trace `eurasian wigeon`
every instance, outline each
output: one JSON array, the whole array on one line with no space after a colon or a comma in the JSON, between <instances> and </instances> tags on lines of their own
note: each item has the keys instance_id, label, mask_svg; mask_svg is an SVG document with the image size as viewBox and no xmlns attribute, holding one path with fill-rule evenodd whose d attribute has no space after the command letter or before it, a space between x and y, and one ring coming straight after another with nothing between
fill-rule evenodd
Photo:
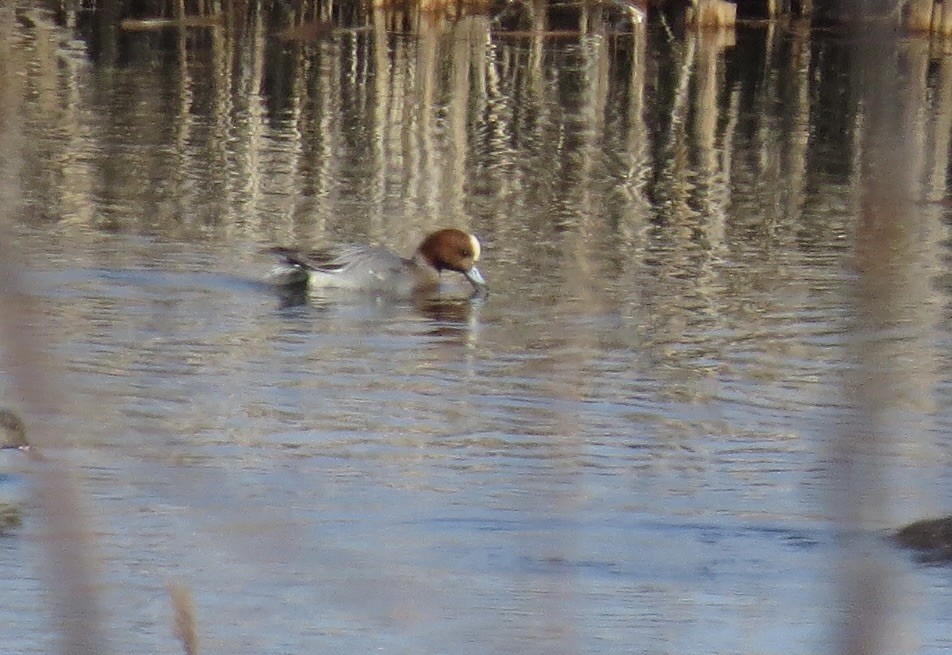
<instances>
[{"instance_id":1,"label":"eurasian wigeon","mask_svg":"<svg viewBox=\"0 0 952 655\"><path fill-rule=\"evenodd\" d=\"M20 525L22 521L22 505L29 494L24 478L18 474L26 463L16 451L30 451L31 447L26 435L26 431L23 422L17 414L7 409L0 409L0 450L3 454L0 458L0 534L4 534L8 531Z\"/></svg>"},{"instance_id":2,"label":"eurasian wigeon","mask_svg":"<svg viewBox=\"0 0 952 655\"><path fill-rule=\"evenodd\" d=\"M24 424L18 415L12 411L7 409L0 409L0 449L15 449L26 450L31 447L27 439Z\"/></svg>"},{"instance_id":3,"label":"eurasian wigeon","mask_svg":"<svg viewBox=\"0 0 952 655\"><path fill-rule=\"evenodd\" d=\"M437 291L439 287L442 270L458 271L471 283L478 295L487 293L487 284L475 265L479 259L481 250L479 241L470 233L458 229L448 228L431 233L422 242L410 258L404 258L384 247L350 245L326 248L308 252L281 247L273 248L269 251L279 256L280 261L268 278L274 284L285 286L309 285L312 289L329 288L368 291L390 295L406 296Z\"/></svg>"}]
</instances>

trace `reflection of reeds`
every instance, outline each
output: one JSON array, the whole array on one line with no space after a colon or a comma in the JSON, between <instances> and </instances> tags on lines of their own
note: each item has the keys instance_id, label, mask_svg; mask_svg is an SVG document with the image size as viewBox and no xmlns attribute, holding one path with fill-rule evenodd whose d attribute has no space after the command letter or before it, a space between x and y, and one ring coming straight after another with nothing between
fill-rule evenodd
<instances>
[{"instance_id":1,"label":"reflection of reeds","mask_svg":"<svg viewBox=\"0 0 952 655\"><path fill-rule=\"evenodd\" d=\"M737 7L735 3L724 0L695 0L687 9L687 21L699 27L710 28L719 28L732 27L736 24L737 14Z\"/></svg>"},{"instance_id":2,"label":"reflection of reeds","mask_svg":"<svg viewBox=\"0 0 952 655\"><path fill-rule=\"evenodd\" d=\"M912 0L906 4L906 25L911 31L930 32L947 36L952 34L952 2L939 0Z\"/></svg>"},{"instance_id":3,"label":"reflection of reeds","mask_svg":"<svg viewBox=\"0 0 952 655\"><path fill-rule=\"evenodd\" d=\"M544 22L559 24L555 31L582 30L578 17L597 8L610 6L621 12L632 11L644 16L650 11L670 13L683 6L683 17L688 24L706 28L731 28L740 19L772 19L782 15L807 16L814 13L814 0L783 2L776 0L690 0L686 2L635 0L369 0L362 2L315 0L298 0L281 5L289 19L283 30L328 21L341 25L343 16L359 12L365 16L373 11L419 14L457 20L467 15L487 15L501 28L513 31L524 31L537 22L540 15L545 15ZM174 27L206 27L225 22L236 25L255 15L265 12L267 8L256 2L223 4L209 0L156 0L134 3L136 15L126 15L130 8L115 0L93 0L87 8L102 17L105 22L116 21L129 30L150 30ZM824 3L815 10L823 19L862 23L870 19L898 21L901 17L909 30L952 35L952 9L949 2L941 0L911 0L907 2L886 3L880 13L859 10L850 3L836 2Z\"/></svg>"},{"instance_id":4,"label":"reflection of reeds","mask_svg":"<svg viewBox=\"0 0 952 655\"><path fill-rule=\"evenodd\" d=\"M370 0L374 9L393 11L418 11L422 13L426 13L457 17L469 13L482 13L490 10L493 0Z\"/></svg>"}]
</instances>

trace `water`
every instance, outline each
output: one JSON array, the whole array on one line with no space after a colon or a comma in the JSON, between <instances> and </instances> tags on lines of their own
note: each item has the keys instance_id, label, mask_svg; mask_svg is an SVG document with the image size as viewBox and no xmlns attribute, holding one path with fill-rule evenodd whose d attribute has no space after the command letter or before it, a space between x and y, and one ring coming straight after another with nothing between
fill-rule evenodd
<instances>
[{"instance_id":1,"label":"water","mask_svg":"<svg viewBox=\"0 0 952 655\"><path fill-rule=\"evenodd\" d=\"M193 593L203 653L660 653L705 652L812 653L837 650L848 610L843 560L867 561L891 589L892 644L930 654L948 649L950 588L943 568L923 567L879 542L880 532L912 519L949 512L948 208L921 203L878 230L864 221L861 132L870 119L844 97L850 78L842 58L851 43L833 34L759 28L670 42L662 33L618 34L595 17L585 36L546 40L488 38L481 18L404 35L371 30L310 44L282 43L250 27L230 42L194 32L181 60L175 39L131 33L113 65L40 13L3 30L6 163L8 237L34 302L28 330L51 356L60 407L27 423L52 425L63 442L49 454L77 472L94 541L104 623L113 652L177 652L165 583L178 580ZM369 240L408 253L426 231L448 225L471 228L482 240L489 299L424 303L282 297L259 283L271 266L263 246ZM911 39L901 44L900 115L914 136L907 193L917 202L947 197L949 61ZM28 506L20 531L0 539L0 570L9 587L0 618L0 644L13 653L53 651L57 628L43 580L43 516ZM842 436L864 425L883 439L857 442L854 457L875 472L859 491L842 470ZM861 534L840 551L835 540L851 493L858 497ZM11 368L0 374L5 405L22 405Z\"/></svg>"}]
</instances>

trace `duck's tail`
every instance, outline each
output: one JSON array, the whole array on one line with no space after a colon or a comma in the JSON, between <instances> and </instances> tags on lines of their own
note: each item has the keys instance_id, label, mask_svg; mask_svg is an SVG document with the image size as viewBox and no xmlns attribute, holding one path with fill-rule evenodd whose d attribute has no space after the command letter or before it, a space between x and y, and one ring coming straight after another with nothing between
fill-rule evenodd
<instances>
[{"instance_id":1,"label":"duck's tail","mask_svg":"<svg viewBox=\"0 0 952 655\"><path fill-rule=\"evenodd\" d=\"M301 260L297 251L283 247L273 247L266 251L278 257L278 262L267 276L267 282L272 285L284 287L295 287L307 285L310 274L310 268Z\"/></svg>"}]
</instances>

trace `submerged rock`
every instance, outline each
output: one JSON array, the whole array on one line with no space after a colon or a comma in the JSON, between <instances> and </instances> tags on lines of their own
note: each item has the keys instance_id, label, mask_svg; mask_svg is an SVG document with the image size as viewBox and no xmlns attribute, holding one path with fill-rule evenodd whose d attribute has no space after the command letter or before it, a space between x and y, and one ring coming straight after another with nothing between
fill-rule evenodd
<instances>
[{"instance_id":1,"label":"submerged rock","mask_svg":"<svg viewBox=\"0 0 952 655\"><path fill-rule=\"evenodd\" d=\"M895 543L902 547L916 551L918 560L930 562L952 562L952 515L940 518L923 520L912 523L897 530L892 536Z\"/></svg>"}]
</instances>

